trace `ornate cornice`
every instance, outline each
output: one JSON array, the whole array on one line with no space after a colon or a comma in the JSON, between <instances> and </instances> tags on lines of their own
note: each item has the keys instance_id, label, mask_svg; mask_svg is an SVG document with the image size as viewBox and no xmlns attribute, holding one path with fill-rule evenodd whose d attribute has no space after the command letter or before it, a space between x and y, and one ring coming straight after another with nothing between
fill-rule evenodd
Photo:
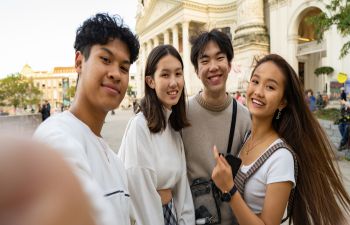
<instances>
[{"instance_id":1,"label":"ornate cornice","mask_svg":"<svg viewBox=\"0 0 350 225\"><path fill-rule=\"evenodd\" d=\"M281 5L286 3L287 2L289 1L287 0L267 0L267 3L269 7L276 7L277 5Z\"/></svg>"}]
</instances>

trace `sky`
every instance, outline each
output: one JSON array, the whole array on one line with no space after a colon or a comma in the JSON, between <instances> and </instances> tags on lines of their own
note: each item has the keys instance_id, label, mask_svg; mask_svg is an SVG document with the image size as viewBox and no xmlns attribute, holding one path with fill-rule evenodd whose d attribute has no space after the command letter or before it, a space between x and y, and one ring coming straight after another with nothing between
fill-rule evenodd
<instances>
[{"instance_id":1,"label":"sky","mask_svg":"<svg viewBox=\"0 0 350 225\"><path fill-rule=\"evenodd\" d=\"M125 23L134 31L135 29L135 21L137 0L1 0L0 5L0 79L9 74L19 72L26 63L34 70L51 70L56 66L74 66L74 50L73 46L75 38L76 29L81 25L83 21L98 12L107 12L110 14L118 14L123 18Z\"/></svg>"}]
</instances>

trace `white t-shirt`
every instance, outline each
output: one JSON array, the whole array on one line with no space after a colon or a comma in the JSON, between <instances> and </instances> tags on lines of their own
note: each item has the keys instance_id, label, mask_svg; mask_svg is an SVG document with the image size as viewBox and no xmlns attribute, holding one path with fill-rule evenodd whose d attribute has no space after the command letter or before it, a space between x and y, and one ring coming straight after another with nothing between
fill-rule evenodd
<instances>
[{"instance_id":1,"label":"white t-shirt","mask_svg":"<svg viewBox=\"0 0 350 225\"><path fill-rule=\"evenodd\" d=\"M133 215L137 225L159 225L164 224L163 210L161 200L157 190L166 189L171 189L179 225L195 225L194 210L191 192L189 186L187 176L185 154L182 140L180 134L173 129L168 122L165 130L157 133L151 133L147 125L147 121L142 113L138 113L135 117L130 120L128 124L119 150L118 155L124 163L126 167L129 187L133 210ZM167 122L172 111L166 110L165 114Z\"/></svg>"},{"instance_id":2,"label":"white t-shirt","mask_svg":"<svg viewBox=\"0 0 350 225\"><path fill-rule=\"evenodd\" d=\"M272 154L265 162L248 180L245 185L244 198L245 201L252 211L257 214L262 212L266 191L267 185L272 183L290 181L293 183L293 187L295 186L294 167L294 162L292 154L286 148L281 148ZM240 168L241 172L246 173L253 165L257 161L255 161L249 165L244 165ZM283 141L280 139L276 139L269 147Z\"/></svg>"},{"instance_id":3,"label":"white t-shirt","mask_svg":"<svg viewBox=\"0 0 350 225\"><path fill-rule=\"evenodd\" d=\"M44 121L37 129L34 134L34 138L46 143L63 155L65 159L72 167L74 172L80 180L82 187L87 194L93 206L96 224L103 225L130 225L129 204L129 195L127 187L127 180L125 170L123 164L117 156L103 139L95 135L88 126L78 119L70 111L66 111L55 115Z\"/></svg>"}]
</instances>

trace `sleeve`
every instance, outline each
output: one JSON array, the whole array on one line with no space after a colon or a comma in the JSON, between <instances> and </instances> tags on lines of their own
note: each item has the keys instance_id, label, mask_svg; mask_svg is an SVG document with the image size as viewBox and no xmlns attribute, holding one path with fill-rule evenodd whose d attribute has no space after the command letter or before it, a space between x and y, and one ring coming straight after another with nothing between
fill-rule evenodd
<instances>
[{"instance_id":1,"label":"sleeve","mask_svg":"<svg viewBox=\"0 0 350 225\"><path fill-rule=\"evenodd\" d=\"M152 154L152 146L150 134L147 127L143 122L139 120L141 118L134 118L128 125L119 150L118 155L125 165L127 173L128 184L131 200L131 218L136 221L136 225L143 225L164 224L163 210L162 208L161 199L157 191L157 177L154 169L156 161L154 154Z\"/></svg>"},{"instance_id":2,"label":"sleeve","mask_svg":"<svg viewBox=\"0 0 350 225\"><path fill-rule=\"evenodd\" d=\"M292 155L288 150L283 148L278 150L273 154L270 157L266 163L270 162L269 163L269 165L267 173L267 184L279 182L290 181L293 183L293 187L295 187L296 181L295 183L294 170L294 160Z\"/></svg>"},{"instance_id":3,"label":"sleeve","mask_svg":"<svg viewBox=\"0 0 350 225\"><path fill-rule=\"evenodd\" d=\"M91 169L87 161L83 145L80 143L71 136L62 130L58 128L53 128L50 126L44 126L39 127L34 134L33 138L37 140L45 143L50 146L55 150L60 153L69 164L72 168L74 173L78 178L83 189L87 195L90 200L92 206L96 224L107 225L112 225L118 223L118 218L115 217L115 213L113 213L113 208L110 202L104 199L104 194L97 182L91 174Z\"/></svg>"},{"instance_id":4,"label":"sleeve","mask_svg":"<svg viewBox=\"0 0 350 225\"><path fill-rule=\"evenodd\" d=\"M183 144L181 138L179 138L182 144L182 153L181 155L182 157L181 161L183 162L182 165L182 175L179 180L175 187L174 192L174 197L175 205L177 206L176 210L177 212L178 224L181 225L191 225L195 224L195 217L193 201L186 170L186 162Z\"/></svg>"}]
</instances>

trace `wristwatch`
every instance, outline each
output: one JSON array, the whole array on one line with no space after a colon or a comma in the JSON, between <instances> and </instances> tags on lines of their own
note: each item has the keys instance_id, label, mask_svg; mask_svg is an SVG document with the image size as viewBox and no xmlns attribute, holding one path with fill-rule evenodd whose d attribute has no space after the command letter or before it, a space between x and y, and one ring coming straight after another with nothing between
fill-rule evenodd
<instances>
[{"instance_id":1,"label":"wristwatch","mask_svg":"<svg viewBox=\"0 0 350 225\"><path fill-rule=\"evenodd\" d=\"M237 192L237 187L234 185L231 190L227 192L228 191L223 192L221 198L222 201L225 202L229 202L234 194Z\"/></svg>"}]
</instances>

